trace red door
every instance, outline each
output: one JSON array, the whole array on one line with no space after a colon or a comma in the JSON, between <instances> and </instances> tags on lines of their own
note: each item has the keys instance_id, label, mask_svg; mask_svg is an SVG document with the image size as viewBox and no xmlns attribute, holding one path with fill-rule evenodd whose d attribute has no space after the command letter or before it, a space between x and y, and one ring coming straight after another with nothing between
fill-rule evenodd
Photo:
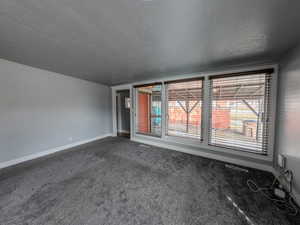
<instances>
[{"instance_id":1,"label":"red door","mask_svg":"<svg viewBox=\"0 0 300 225\"><path fill-rule=\"evenodd\" d=\"M150 131L150 123L149 119L150 119L149 98L149 94L145 93L138 93L138 132L147 133L151 132Z\"/></svg>"}]
</instances>

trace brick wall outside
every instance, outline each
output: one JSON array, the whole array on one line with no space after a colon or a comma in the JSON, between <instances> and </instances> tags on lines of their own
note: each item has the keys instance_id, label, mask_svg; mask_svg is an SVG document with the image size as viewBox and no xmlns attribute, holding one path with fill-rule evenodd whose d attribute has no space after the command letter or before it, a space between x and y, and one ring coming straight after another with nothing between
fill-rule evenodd
<instances>
[{"instance_id":1,"label":"brick wall outside","mask_svg":"<svg viewBox=\"0 0 300 225\"><path fill-rule=\"evenodd\" d=\"M139 93L138 96L138 132L146 133L150 132L149 121L149 94L143 93Z\"/></svg>"},{"instance_id":2,"label":"brick wall outside","mask_svg":"<svg viewBox=\"0 0 300 225\"><path fill-rule=\"evenodd\" d=\"M217 128L224 129L230 128L230 110L226 109L216 109L218 110L213 110L213 119L212 117L213 128ZM180 108L182 107L172 107L169 111L169 123L176 123L176 124L180 123L185 124L186 122L186 113ZM201 123L201 113L202 109L200 108L195 108L190 114L190 124L195 125L200 125Z\"/></svg>"}]
</instances>

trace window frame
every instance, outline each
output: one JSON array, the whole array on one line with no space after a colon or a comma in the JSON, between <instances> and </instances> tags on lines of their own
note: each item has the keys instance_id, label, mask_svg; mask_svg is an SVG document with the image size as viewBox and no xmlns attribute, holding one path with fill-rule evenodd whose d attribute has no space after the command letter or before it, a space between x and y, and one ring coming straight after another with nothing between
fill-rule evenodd
<instances>
[{"instance_id":1,"label":"window frame","mask_svg":"<svg viewBox=\"0 0 300 225\"><path fill-rule=\"evenodd\" d=\"M168 148L175 149L186 152L194 151L203 156L216 155L212 158L221 159L227 156L234 155L242 160L245 159L252 159L252 162L272 162L274 158L275 120L276 122L277 93L278 65L274 64L270 64L271 65L255 66L219 71L213 71L201 73L185 74L174 76L164 80L164 78L129 84L131 85L133 95L132 106L133 111L132 116L133 126L133 133L131 140L155 145L157 142L162 143L162 145ZM257 154L254 152L242 151L241 149L223 148L225 147L212 146L208 144L209 118L209 100L210 102L209 83L210 77L217 76L224 76L224 74L240 74L251 71L270 69L275 70L272 74L272 81L270 90L271 94L270 105L270 120L268 128L269 135L268 140L267 155ZM186 79L192 79L195 78L203 78L203 109L202 122L203 120L202 135L203 141L201 142L179 137L173 137L165 135L167 126L166 115L167 106L166 101L166 93L165 82L172 81L178 81ZM162 119L161 117L162 125L162 132L160 137L155 137L144 134L140 134L136 132L136 96L135 85L149 85L154 83L162 83L162 89L161 95L162 99ZM112 87L117 88L118 86ZM239 160L235 161L238 163Z\"/></svg>"},{"instance_id":2,"label":"window frame","mask_svg":"<svg viewBox=\"0 0 300 225\"><path fill-rule=\"evenodd\" d=\"M199 76L199 77L190 78L186 79L180 79L168 81L164 81L165 91L165 137L171 140L187 141L189 142L196 143L203 142L204 124L203 126L204 121L203 119L204 109L203 105L204 99L204 77ZM188 137L173 135L169 135L168 132L168 124L169 126L168 119L169 121L168 114L169 107L168 102L169 104L168 95L168 85L174 83L172 84L177 83L189 82L192 81L201 81L202 90L201 103L201 121L200 134L200 138Z\"/></svg>"},{"instance_id":3,"label":"window frame","mask_svg":"<svg viewBox=\"0 0 300 225\"><path fill-rule=\"evenodd\" d=\"M268 155L268 149L266 149L265 153L264 151L260 152L255 150L248 149L243 147L227 146L228 145L214 144L210 143L211 136L212 116L213 103L212 105L213 98L212 95L213 90L212 83L213 79L224 78L240 77L244 76L261 74L265 74L265 76L268 76L268 74L273 74L272 70L267 69L265 70L248 71L244 72L220 75L213 76L215 75L210 76L208 81L209 83L209 94L208 123L208 129L207 133L208 137L208 145L220 148L233 150L237 151L248 152L253 154L264 155ZM270 117L268 120L272 117L271 113L272 99L272 81L270 81L270 96L266 95L264 95L264 102L267 102L267 104L264 104L264 112L267 112ZM264 118L264 122L263 137L265 132L269 134L266 140L263 140L262 144L263 146L264 141L266 141L268 146L269 144L270 137L269 122L267 125L265 119L267 118ZM267 79L267 77L264 78ZM266 83L267 85L267 80Z\"/></svg>"},{"instance_id":4,"label":"window frame","mask_svg":"<svg viewBox=\"0 0 300 225\"><path fill-rule=\"evenodd\" d=\"M138 85L133 86L134 90L134 116L135 114L134 123L134 133L138 135L143 135L157 138L161 138L163 133L163 123L162 119L163 117L163 113L161 113L161 131L159 135L148 133L140 132L138 129L138 92L138 88L143 87L159 85L161 86L161 111L163 107L163 94L162 96L163 88L163 83L161 82L151 82L153 83L149 83ZM150 110L150 115L151 113L151 108ZM152 103L152 100L151 101ZM151 120L151 117L150 118ZM151 124L151 121L150 122Z\"/></svg>"}]
</instances>

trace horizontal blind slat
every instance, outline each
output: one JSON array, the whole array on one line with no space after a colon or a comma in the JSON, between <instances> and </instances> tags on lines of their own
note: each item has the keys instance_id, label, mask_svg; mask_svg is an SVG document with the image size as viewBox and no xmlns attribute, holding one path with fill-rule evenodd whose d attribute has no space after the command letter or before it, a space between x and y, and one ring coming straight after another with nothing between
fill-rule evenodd
<instances>
[{"instance_id":1,"label":"horizontal blind slat","mask_svg":"<svg viewBox=\"0 0 300 225\"><path fill-rule=\"evenodd\" d=\"M232 76L220 76L212 77L209 84L210 92L210 98L209 105L210 109L209 130L209 144L214 146L223 147L241 150L245 150L257 152L263 154L267 154L269 131L268 133L269 128L268 124L270 120L270 104L271 82L271 75L268 73L264 73L259 73L250 75L246 73Z\"/></svg>"},{"instance_id":2,"label":"horizontal blind slat","mask_svg":"<svg viewBox=\"0 0 300 225\"><path fill-rule=\"evenodd\" d=\"M167 135L185 138L191 138L198 139L200 142L202 139L202 118L203 78L192 78L194 79L179 80L170 82L166 82L167 96Z\"/></svg>"}]
</instances>

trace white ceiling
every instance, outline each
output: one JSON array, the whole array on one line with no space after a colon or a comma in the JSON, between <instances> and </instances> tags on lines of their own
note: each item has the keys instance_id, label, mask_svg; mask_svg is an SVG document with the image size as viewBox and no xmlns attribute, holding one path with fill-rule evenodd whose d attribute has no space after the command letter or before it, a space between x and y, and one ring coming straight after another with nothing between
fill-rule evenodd
<instances>
[{"instance_id":1,"label":"white ceiling","mask_svg":"<svg viewBox=\"0 0 300 225\"><path fill-rule=\"evenodd\" d=\"M300 0L295 0L0 0L0 57L32 66L80 78L110 85L164 76L175 73L192 72L219 67L256 61L268 61L275 60L296 44L300 37Z\"/></svg>"}]
</instances>

